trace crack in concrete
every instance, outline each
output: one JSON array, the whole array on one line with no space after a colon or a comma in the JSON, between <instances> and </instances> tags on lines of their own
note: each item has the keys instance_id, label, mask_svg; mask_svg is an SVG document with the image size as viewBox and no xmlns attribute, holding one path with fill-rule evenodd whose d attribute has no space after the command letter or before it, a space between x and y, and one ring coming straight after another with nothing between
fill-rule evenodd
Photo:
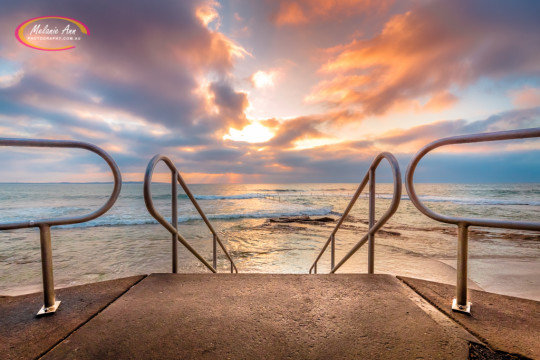
<instances>
[{"instance_id":1,"label":"crack in concrete","mask_svg":"<svg viewBox=\"0 0 540 360\"><path fill-rule=\"evenodd\" d=\"M143 280L149 276L146 274L127 289L101 308L100 310L79 325L65 336L57 341L55 344L36 357L35 359L40 359L46 355L67 339L73 334L97 316L106 309L113 303L124 295L137 285Z\"/></svg>"}]
</instances>

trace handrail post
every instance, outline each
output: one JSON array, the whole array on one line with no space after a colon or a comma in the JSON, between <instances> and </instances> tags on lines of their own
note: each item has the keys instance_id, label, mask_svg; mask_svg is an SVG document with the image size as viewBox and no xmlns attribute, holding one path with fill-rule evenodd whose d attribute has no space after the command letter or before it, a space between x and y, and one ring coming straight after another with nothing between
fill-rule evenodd
<instances>
[{"instance_id":1,"label":"handrail post","mask_svg":"<svg viewBox=\"0 0 540 360\"><path fill-rule=\"evenodd\" d=\"M331 270L333 270L335 266L335 234L332 234L331 237Z\"/></svg>"},{"instance_id":2,"label":"handrail post","mask_svg":"<svg viewBox=\"0 0 540 360\"><path fill-rule=\"evenodd\" d=\"M172 207L172 225L176 230L176 232L172 234L172 273L178 273L178 204L177 181L177 175L178 175L176 171L172 171L171 187L172 199L171 197L172 204L171 209Z\"/></svg>"},{"instance_id":3,"label":"handrail post","mask_svg":"<svg viewBox=\"0 0 540 360\"><path fill-rule=\"evenodd\" d=\"M370 167L369 174L369 207L368 236L368 273L373 275L374 271L374 245L375 235L371 231L371 230L375 223L375 194L376 196L375 188L376 190L375 169Z\"/></svg>"},{"instance_id":4,"label":"handrail post","mask_svg":"<svg viewBox=\"0 0 540 360\"><path fill-rule=\"evenodd\" d=\"M35 139L18 139L0 138L0 146L29 147L70 148L87 150L101 157L108 165L114 177L114 185L113 190L106 203L96 210L88 214L68 217L53 218L5 223L0 224L0 230L8 230L38 227L40 230L40 242L42 266L42 272L44 295L44 305L36 315L53 314L61 303L55 299L54 286L50 226L75 224L89 221L98 218L109 210L114 204L120 193L122 185L122 179L120 171L113 158L103 150L95 145L79 141L61 140Z\"/></svg>"},{"instance_id":5,"label":"handrail post","mask_svg":"<svg viewBox=\"0 0 540 360\"><path fill-rule=\"evenodd\" d=\"M310 269L310 273L313 268L315 275L317 270L317 263L330 245L332 253L330 273L334 273L361 247L370 239L370 246L368 264L369 273L374 273L374 240L376 232L380 229L397 210L401 199L402 188L401 179L401 174L398 161L391 153L383 152L375 157L368 171L367 171L348 205L336 224L332 233L323 246ZM336 265L335 260L335 235L344 221L346 220L349 213L362 193L369 181L369 227L368 231ZM389 207L381 216L377 222L375 220L375 172L380 163L385 158L390 165L393 176L394 193Z\"/></svg>"},{"instance_id":6,"label":"handrail post","mask_svg":"<svg viewBox=\"0 0 540 360\"><path fill-rule=\"evenodd\" d=\"M39 316L54 313L60 304L60 301L56 301L55 297L53 273L52 252L50 229L50 225L44 224L39 226L40 232L41 257L42 263L42 270L44 297L44 305L37 314Z\"/></svg>"},{"instance_id":7,"label":"handrail post","mask_svg":"<svg viewBox=\"0 0 540 360\"><path fill-rule=\"evenodd\" d=\"M217 237L214 233L213 236L213 266L217 271ZM232 271L232 265L231 267L231 273Z\"/></svg>"},{"instance_id":8,"label":"handrail post","mask_svg":"<svg viewBox=\"0 0 540 360\"><path fill-rule=\"evenodd\" d=\"M452 310L465 313L470 313L470 307L471 303L467 301L467 297L468 277L467 273L468 251L468 229L469 225L461 222L458 226L458 239L457 274L457 284L456 288L457 292L456 297L453 302Z\"/></svg>"},{"instance_id":9,"label":"handrail post","mask_svg":"<svg viewBox=\"0 0 540 360\"><path fill-rule=\"evenodd\" d=\"M172 173L173 178L177 178L174 181L176 187L176 182L180 185L208 228L215 237L216 242L221 248L226 256L231 262L231 272L237 270L234 262L225 248L219 237L185 182L176 167L168 157L158 154L151 159L147 166L144 179L144 198L146 207L149 213L163 226L170 232L173 237L185 247L189 251L209 270L213 273L217 272L215 268L192 247L178 231L177 225L177 208L173 217L176 220L172 223L166 220L155 208L152 199L151 186L153 173L156 165L162 161L168 166Z\"/></svg>"},{"instance_id":10,"label":"handrail post","mask_svg":"<svg viewBox=\"0 0 540 360\"><path fill-rule=\"evenodd\" d=\"M507 229L512 229L540 231L540 222L508 221L465 217L449 216L438 213L430 209L423 204L416 192L414 185L414 174L418 164L422 158L432 151L443 146L497 141L515 139L540 138L540 128L525 129L475 134L448 137L431 142L418 151L409 163L406 174L406 186L409 197L414 206L422 213L428 217L437 221L450 224L454 224L458 226L457 283L457 295L452 304L452 310L466 313L470 313L471 302L467 302L467 287L468 227L473 226Z\"/></svg>"}]
</instances>

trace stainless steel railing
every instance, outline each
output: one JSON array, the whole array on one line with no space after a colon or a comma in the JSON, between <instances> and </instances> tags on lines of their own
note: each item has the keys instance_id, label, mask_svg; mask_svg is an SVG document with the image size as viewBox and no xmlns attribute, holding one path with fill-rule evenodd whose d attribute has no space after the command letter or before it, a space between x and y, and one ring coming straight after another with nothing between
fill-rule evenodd
<instances>
[{"instance_id":1,"label":"stainless steel railing","mask_svg":"<svg viewBox=\"0 0 540 360\"><path fill-rule=\"evenodd\" d=\"M433 142L422 148L413 158L409 164L406 174L406 188L410 199L417 209L425 215L437 221L457 225L458 229L457 274L457 295L453 302L452 309L459 312L470 313L470 307L471 303L467 301L467 281L468 245L468 230L469 226L473 226L537 231L540 230L540 223L531 222L511 221L460 217L443 215L431 210L422 203L419 198L414 187L414 173L419 162L426 154L433 150L442 146L483 142L540 137L540 128L533 128L529 129L476 134L444 138Z\"/></svg>"},{"instance_id":2,"label":"stainless steel railing","mask_svg":"<svg viewBox=\"0 0 540 360\"><path fill-rule=\"evenodd\" d=\"M231 264L231 273L238 271L231 257L225 248L218 235L184 181L179 172L173 163L167 156L157 154L151 159L147 167L144 182L144 198L147 209L152 216L164 227L172 234L172 273L178 273L178 254L177 241L181 243L200 261L213 273L217 273L217 245L219 245ZM213 235L213 267L192 247L178 231L177 183L179 183L209 229ZM152 177L155 167L162 160L171 171L172 201L172 224L165 220L161 214L156 210L153 204L151 190Z\"/></svg>"},{"instance_id":3,"label":"stainless steel railing","mask_svg":"<svg viewBox=\"0 0 540 360\"><path fill-rule=\"evenodd\" d=\"M309 270L309 273L317 273L317 263L331 243L331 269L330 273L334 273L362 246L369 241L368 248L368 273L374 273L374 241L376 232L380 229L397 210L401 199L402 185L401 174L398 162L392 154L387 152L383 152L376 157L370 166L364 178L357 189L343 214L336 225L329 238L324 245L318 256ZM342 259L336 266L335 263L335 235L353 207L368 182L369 182L369 215L368 232L353 247ZM388 161L392 169L394 190L392 200L388 209L376 223L375 220L375 172L380 163L384 158Z\"/></svg>"},{"instance_id":4,"label":"stainless steel railing","mask_svg":"<svg viewBox=\"0 0 540 360\"><path fill-rule=\"evenodd\" d=\"M100 208L89 214L70 217L32 220L17 222L0 224L0 230L8 230L25 228L38 227L40 231L42 270L44 297L44 304L37 316L41 315L55 313L61 301L56 301L54 287L52 255L50 227L52 226L73 224L85 222L92 220L102 215L112 207L116 200L120 192L122 183L121 174L114 160L102 149L92 144L78 141L27 139L12 139L0 138L0 146L31 147L72 148L84 149L92 152L104 159L109 166L114 176L114 186L111 194L107 202Z\"/></svg>"}]
</instances>

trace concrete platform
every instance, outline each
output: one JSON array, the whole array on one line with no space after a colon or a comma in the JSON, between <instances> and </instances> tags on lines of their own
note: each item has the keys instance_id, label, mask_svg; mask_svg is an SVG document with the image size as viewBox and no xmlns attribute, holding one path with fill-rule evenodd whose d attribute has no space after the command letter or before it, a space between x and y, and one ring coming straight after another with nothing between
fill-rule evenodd
<instances>
[{"instance_id":1,"label":"concrete platform","mask_svg":"<svg viewBox=\"0 0 540 360\"><path fill-rule=\"evenodd\" d=\"M127 278L56 290L56 298L62 301L61 306L55 314L49 316L37 318L35 315L43 304L43 293L38 293L20 296L0 298L0 358L5 359L33 359L39 357L65 338L128 290L145 276L134 276Z\"/></svg>"},{"instance_id":2,"label":"concrete platform","mask_svg":"<svg viewBox=\"0 0 540 360\"><path fill-rule=\"evenodd\" d=\"M486 336L487 325L471 333L427 302L402 281L389 275L345 274L323 275L209 274L152 274L142 279L137 277L58 290L58 298L63 302L57 314L43 318L35 318L34 314L41 301L41 294L0 299L1 335L8 343L0 342L1 358L35 358L41 356L46 359L261 359L439 359L496 358L514 358L493 353L482 345L481 337L491 343L491 336ZM528 348L538 348L537 332L522 342ZM416 281L414 287L425 295L433 283ZM511 313L506 313L493 322L505 321L507 327L512 328ZM504 352L509 350L508 342L499 346ZM536 331L534 325L531 329L520 323L520 329ZM83 299L84 306L78 305L77 299ZM403 279L411 284L415 279Z\"/></svg>"},{"instance_id":3,"label":"concrete platform","mask_svg":"<svg viewBox=\"0 0 540 360\"><path fill-rule=\"evenodd\" d=\"M468 315L451 311L451 300L457 295L455 286L404 277L398 277L427 300L484 342L494 350L509 353L528 358L540 359L540 302L475 290L469 290L469 299L472 303L471 314Z\"/></svg>"},{"instance_id":4,"label":"concrete platform","mask_svg":"<svg viewBox=\"0 0 540 360\"><path fill-rule=\"evenodd\" d=\"M45 359L141 358L246 359L333 359L337 358L404 359L466 359L468 355L468 343L473 337L457 327L440 325L408 298L408 289L394 277L387 275L260 275L256 274L184 275L157 274L149 276L68 338L46 354Z\"/></svg>"}]
</instances>

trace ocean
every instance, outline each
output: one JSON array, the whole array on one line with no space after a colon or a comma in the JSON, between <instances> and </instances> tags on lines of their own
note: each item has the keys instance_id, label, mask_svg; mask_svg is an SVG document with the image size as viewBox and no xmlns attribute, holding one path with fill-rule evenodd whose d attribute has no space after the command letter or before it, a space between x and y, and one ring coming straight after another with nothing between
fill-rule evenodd
<instances>
[{"instance_id":1,"label":"ocean","mask_svg":"<svg viewBox=\"0 0 540 360\"><path fill-rule=\"evenodd\" d=\"M300 216L340 218L358 184L311 184L224 184L190 185L191 189L236 263L239 272L262 273L307 273L334 226L334 222L295 222L281 223L269 222L271 218ZM62 287L141 274L171 271L171 236L146 212L141 183L123 184L121 195L112 209L102 217L86 223L52 228L52 239L55 285ZM375 271L455 284L457 233L455 226L438 223L421 214L408 199L404 188L399 210L376 237ZM469 275L474 287L504 294L540 300L540 237L538 233L479 228L471 228L469 261ZM418 184L416 188L425 204L435 211L445 214L510 220L537 221L540 208L540 184ZM112 184L0 184L0 222L5 222L85 214L96 209L105 202L112 189ZM0 295L12 295L41 291L41 269L38 229L0 231ZM200 254L212 263L212 236L185 195L180 191L178 198L180 232ZM367 198L362 196L336 236L336 256L337 262L365 234L367 217ZM152 188L155 207L170 221L170 184L154 183ZM196 258L180 245L179 262L180 272L207 272ZM367 246L364 246L338 272L367 272ZM376 213L379 218L389 205L392 194L392 184L377 184ZM218 253L219 272L227 272L230 266L223 253ZM319 273L329 272L329 251L318 264Z\"/></svg>"}]
</instances>

